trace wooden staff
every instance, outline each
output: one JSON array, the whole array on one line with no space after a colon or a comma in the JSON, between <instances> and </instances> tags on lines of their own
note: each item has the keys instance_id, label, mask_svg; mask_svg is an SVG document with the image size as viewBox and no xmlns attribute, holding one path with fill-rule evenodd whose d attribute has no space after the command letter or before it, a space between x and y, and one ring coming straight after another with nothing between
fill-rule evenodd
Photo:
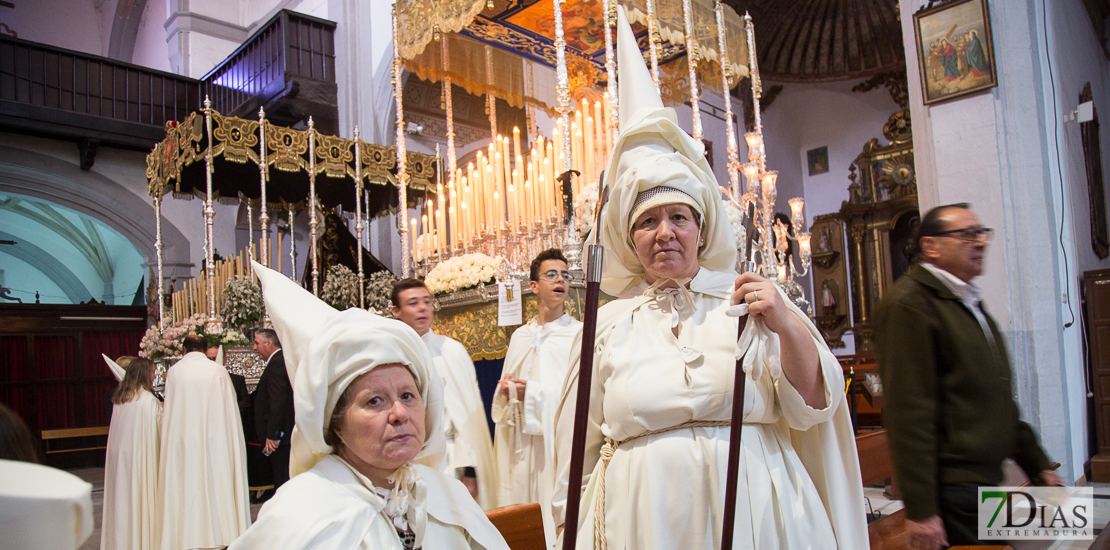
<instances>
[{"instance_id":1,"label":"wooden staff","mask_svg":"<svg viewBox=\"0 0 1110 550\"><path fill-rule=\"evenodd\" d=\"M734 379L733 402L732 410L728 460L727 466L721 550L731 550L733 545L736 508L736 498L738 489L739 463L743 421L744 395L747 377L743 369L743 355L736 360ZM746 315L739 318L738 329L738 341L745 328L750 315Z\"/></svg>"},{"instance_id":2,"label":"wooden staff","mask_svg":"<svg viewBox=\"0 0 1110 550\"><path fill-rule=\"evenodd\" d=\"M568 488L568 498L565 519L563 550L575 550L578 531L578 521L581 497L581 483L583 472L586 434L593 369L593 362L600 289L603 267L604 246L593 244L588 247L587 260L586 297L584 312L582 346L579 366L577 396L573 429ZM608 197L608 188L599 188L599 198L594 229L600 234L601 215ZM569 171L562 175L569 181Z\"/></svg>"},{"instance_id":3,"label":"wooden staff","mask_svg":"<svg viewBox=\"0 0 1110 550\"><path fill-rule=\"evenodd\" d=\"M744 398L747 376L743 369L743 362L747 349L743 355L736 360L734 378L733 400L728 458L727 462L725 500L723 521L721 550L731 550L733 546L736 506L736 498L738 490L739 464L743 420ZM745 219L747 243L743 250L746 251L750 249L755 232L754 217L749 215ZM738 318L738 342L750 317L750 314ZM743 257L741 263L745 272L756 270L754 264Z\"/></svg>"}]
</instances>

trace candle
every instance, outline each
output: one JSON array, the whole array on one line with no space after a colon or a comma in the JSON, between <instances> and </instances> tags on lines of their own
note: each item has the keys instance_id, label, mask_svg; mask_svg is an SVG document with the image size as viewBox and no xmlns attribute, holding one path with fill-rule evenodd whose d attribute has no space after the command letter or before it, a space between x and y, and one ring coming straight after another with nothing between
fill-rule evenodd
<instances>
[{"instance_id":1,"label":"candle","mask_svg":"<svg viewBox=\"0 0 1110 550\"><path fill-rule=\"evenodd\" d=\"M423 234L422 245L424 258L430 253L428 236L430 233L430 221L427 213L428 209L425 205L425 212L422 216Z\"/></svg>"},{"instance_id":2,"label":"candle","mask_svg":"<svg viewBox=\"0 0 1110 550\"><path fill-rule=\"evenodd\" d=\"M585 169L583 172L583 176L587 183L595 182L595 153L594 146L595 144L594 117L587 117L584 130L584 161Z\"/></svg>"},{"instance_id":3,"label":"candle","mask_svg":"<svg viewBox=\"0 0 1110 550\"><path fill-rule=\"evenodd\" d=\"M777 171L773 171L768 171L763 175L762 184L762 191L765 200L772 202L777 195L776 189Z\"/></svg>"},{"instance_id":4,"label":"candle","mask_svg":"<svg viewBox=\"0 0 1110 550\"><path fill-rule=\"evenodd\" d=\"M508 217L509 215L507 229L512 232L515 226L516 214L515 191L515 187L511 181L509 182L507 189L507 193Z\"/></svg>"},{"instance_id":5,"label":"candle","mask_svg":"<svg viewBox=\"0 0 1110 550\"><path fill-rule=\"evenodd\" d=\"M605 135L607 132L607 127L604 123L605 119L602 112L602 106L601 102L594 102L594 108L595 134L596 154L596 158L599 165L601 164L603 158L607 156L606 151L606 146Z\"/></svg>"},{"instance_id":6,"label":"candle","mask_svg":"<svg viewBox=\"0 0 1110 550\"><path fill-rule=\"evenodd\" d=\"M577 147L575 162L582 177L576 178L575 195L579 194L582 188L585 184L583 178L587 176L584 164L584 154L583 133L580 127L575 131L574 138L574 143Z\"/></svg>"},{"instance_id":7,"label":"candle","mask_svg":"<svg viewBox=\"0 0 1110 550\"><path fill-rule=\"evenodd\" d=\"M554 186L556 185L555 174L557 170L556 164L555 150L551 142L547 142L547 153L545 161L546 173L546 178L551 195L550 198L549 210L554 208L558 195L555 191Z\"/></svg>"},{"instance_id":8,"label":"candle","mask_svg":"<svg viewBox=\"0 0 1110 550\"><path fill-rule=\"evenodd\" d=\"M531 228L535 219L534 201L530 200L526 200L526 206L525 204L527 219L525 226ZM532 190L533 186L531 180L525 180L524 187L524 192L522 195L530 199L532 194Z\"/></svg>"},{"instance_id":9,"label":"candle","mask_svg":"<svg viewBox=\"0 0 1110 550\"><path fill-rule=\"evenodd\" d=\"M515 227L519 225L522 213L521 208L520 195L522 190L518 180L518 173L515 167L512 171L512 176L510 188L510 203L512 215L510 223L511 227Z\"/></svg>"},{"instance_id":10,"label":"candle","mask_svg":"<svg viewBox=\"0 0 1110 550\"><path fill-rule=\"evenodd\" d=\"M521 149L520 140L520 132L519 128L514 126L513 131L513 149L512 153L514 157L519 157L523 154ZM517 167L519 169L519 162Z\"/></svg>"},{"instance_id":11,"label":"candle","mask_svg":"<svg viewBox=\"0 0 1110 550\"><path fill-rule=\"evenodd\" d=\"M807 232L800 232L797 236L801 252L803 258L807 257L811 255L811 234Z\"/></svg>"},{"instance_id":12,"label":"candle","mask_svg":"<svg viewBox=\"0 0 1110 550\"><path fill-rule=\"evenodd\" d=\"M804 199L795 197L789 200L788 203L792 213L791 220L793 226L796 232L803 227L804 222L803 211Z\"/></svg>"},{"instance_id":13,"label":"candle","mask_svg":"<svg viewBox=\"0 0 1110 550\"><path fill-rule=\"evenodd\" d=\"M554 160L557 164L556 169L560 174L566 169L561 163L557 163L559 159L558 155L563 151L563 144L562 119L558 118L556 125L556 128L553 132L554 151L557 156Z\"/></svg>"},{"instance_id":14,"label":"candle","mask_svg":"<svg viewBox=\"0 0 1110 550\"><path fill-rule=\"evenodd\" d=\"M495 164L494 168L496 196L495 197L495 227L499 227L505 219L504 207L503 200L505 196L505 183L503 175L503 170L504 158L500 152L497 152L495 156Z\"/></svg>"},{"instance_id":15,"label":"candle","mask_svg":"<svg viewBox=\"0 0 1110 550\"><path fill-rule=\"evenodd\" d=\"M543 208L543 214L550 219L551 213L555 208L555 196L554 181L551 177L551 158L550 157L543 159L543 170L540 171L540 181L543 186L544 193ZM550 153L551 144L547 143L548 151Z\"/></svg>"},{"instance_id":16,"label":"candle","mask_svg":"<svg viewBox=\"0 0 1110 550\"><path fill-rule=\"evenodd\" d=\"M410 235L412 237L411 244L411 250L414 260L418 260L418 252L416 244L416 239L417 221L415 217L410 219L411 224Z\"/></svg>"}]
</instances>

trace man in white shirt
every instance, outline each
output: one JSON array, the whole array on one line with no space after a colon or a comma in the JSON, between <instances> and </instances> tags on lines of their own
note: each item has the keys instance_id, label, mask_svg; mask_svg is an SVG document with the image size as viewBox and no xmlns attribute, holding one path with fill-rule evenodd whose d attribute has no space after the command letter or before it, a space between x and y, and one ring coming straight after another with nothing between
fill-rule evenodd
<instances>
[{"instance_id":1,"label":"man in white shirt","mask_svg":"<svg viewBox=\"0 0 1110 550\"><path fill-rule=\"evenodd\" d=\"M445 428L447 439L447 454L441 470L461 480L467 487L483 509L487 510L497 507L497 474L493 454L493 448L474 365L465 347L459 341L431 332L434 310L431 294L422 281L415 279L404 279L394 284L391 296L393 316L413 328L429 348L435 365L444 382Z\"/></svg>"},{"instance_id":2,"label":"man in white shirt","mask_svg":"<svg viewBox=\"0 0 1110 550\"><path fill-rule=\"evenodd\" d=\"M538 316L512 333L501 379L493 401L492 416L496 424L495 449L501 486L500 505L539 503L543 517L545 534L549 548L556 542L551 507L554 478L553 460L555 416L568 367L574 340L583 325L565 312L564 304L570 285L570 275L565 257L559 249L549 249L539 254L531 264L529 285L537 300Z\"/></svg>"}]
</instances>

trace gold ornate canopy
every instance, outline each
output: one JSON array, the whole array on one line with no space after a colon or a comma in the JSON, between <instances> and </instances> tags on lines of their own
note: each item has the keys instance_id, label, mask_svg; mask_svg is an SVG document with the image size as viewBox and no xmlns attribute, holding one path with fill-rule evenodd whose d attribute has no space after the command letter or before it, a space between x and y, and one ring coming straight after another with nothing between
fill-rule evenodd
<instances>
[{"instance_id":1,"label":"gold ornate canopy","mask_svg":"<svg viewBox=\"0 0 1110 550\"><path fill-rule=\"evenodd\" d=\"M316 188L319 204L328 208L340 207L347 212L355 212L355 174L361 175L363 188L370 196L370 217L397 205L397 156L394 147L358 142L360 167L355 164L355 140L321 134L314 129L300 130L276 126L269 123L226 116L212 110L213 198L236 203L242 199L256 206L261 197L260 172L267 175L267 208L274 210L302 210L308 203L311 174L316 176ZM203 113L195 112L179 123L169 123L166 136L147 157L148 191L152 197L160 197L168 193L180 198L202 196L206 193L205 155L209 142L205 129ZM435 192L435 158L421 153L406 152L410 188L422 194ZM260 123L264 126L265 152L260 146Z\"/></svg>"}]
</instances>

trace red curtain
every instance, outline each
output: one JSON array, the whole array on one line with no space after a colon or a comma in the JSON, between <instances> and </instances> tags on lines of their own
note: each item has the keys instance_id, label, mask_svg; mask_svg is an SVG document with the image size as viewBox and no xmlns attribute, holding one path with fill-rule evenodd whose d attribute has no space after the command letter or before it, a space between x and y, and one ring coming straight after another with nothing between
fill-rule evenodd
<instances>
[{"instance_id":1,"label":"red curtain","mask_svg":"<svg viewBox=\"0 0 1110 550\"><path fill-rule=\"evenodd\" d=\"M107 425L109 421L109 413L105 403L105 394L114 389L118 384L103 360L102 354L115 360L124 355L137 355L143 332L83 332L82 337L82 351L84 371L84 406L82 427Z\"/></svg>"},{"instance_id":2,"label":"red curtain","mask_svg":"<svg viewBox=\"0 0 1110 550\"><path fill-rule=\"evenodd\" d=\"M92 332L57 334L20 334L0 336L0 401L20 415L36 435L45 430L108 425L109 413L105 403L105 395L116 387L117 383L102 359L101 353L115 359L123 355L137 355L143 332Z\"/></svg>"},{"instance_id":3,"label":"red curtain","mask_svg":"<svg viewBox=\"0 0 1110 550\"><path fill-rule=\"evenodd\" d=\"M32 412L30 402L28 375L29 360L27 335L16 335L14 336L0 336L0 401L10 408L26 422L30 421Z\"/></svg>"}]
</instances>

